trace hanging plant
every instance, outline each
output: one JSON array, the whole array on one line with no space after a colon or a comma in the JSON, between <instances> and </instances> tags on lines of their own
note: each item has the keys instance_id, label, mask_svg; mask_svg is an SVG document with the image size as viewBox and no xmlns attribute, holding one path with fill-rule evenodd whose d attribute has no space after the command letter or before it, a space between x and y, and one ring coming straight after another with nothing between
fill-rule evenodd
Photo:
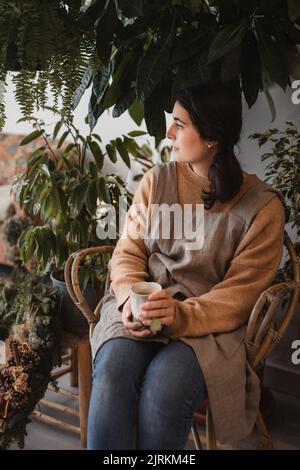
<instances>
[{"instance_id":1,"label":"hanging plant","mask_svg":"<svg viewBox=\"0 0 300 470\"><path fill-rule=\"evenodd\" d=\"M80 84L83 73L89 64L93 63L95 36L93 28L84 31L80 26L79 20L83 14L81 10L82 2L77 0L71 1L50 0L46 1L32 0L23 0L19 1L0 1L0 83L3 89L8 70L15 73L12 79L16 87L15 96L24 116L30 116L34 110L46 104L50 87L54 100L53 105L57 108L62 105L65 117L70 117L74 92ZM4 96L0 88L0 124L4 122L4 108L3 104Z\"/></svg>"},{"instance_id":2,"label":"hanging plant","mask_svg":"<svg viewBox=\"0 0 300 470\"><path fill-rule=\"evenodd\" d=\"M77 106L85 90L91 87L88 117L91 130L105 110L113 107L112 115L117 118L127 110L138 126L144 117L149 134L155 136L156 147L166 134L165 112L171 113L176 92L180 86L197 84L210 80L229 82L241 88L249 108L255 103L260 92L264 92L274 121L276 109L270 90L273 84L277 84L285 91L291 84L291 77L299 79L300 55L297 47L300 43L300 4L298 0L163 0L151 2L142 0L41 1L35 0L0 1L0 79L4 80L8 70L19 71L14 79L17 86L16 96L25 115L29 115L34 106L44 102L48 83L51 87L56 104L62 93L64 112L70 115L72 98L73 108ZM3 105L1 118L3 123Z\"/></svg>"}]
</instances>

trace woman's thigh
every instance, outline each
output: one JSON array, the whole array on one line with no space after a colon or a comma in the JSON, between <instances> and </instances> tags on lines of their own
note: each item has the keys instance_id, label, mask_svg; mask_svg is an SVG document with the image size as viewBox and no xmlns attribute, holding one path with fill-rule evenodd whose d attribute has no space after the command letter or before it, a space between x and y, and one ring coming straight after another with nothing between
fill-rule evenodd
<instances>
[{"instance_id":1,"label":"woman's thigh","mask_svg":"<svg viewBox=\"0 0 300 470\"><path fill-rule=\"evenodd\" d=\"M164 348L159 351L153 358L146 371L143 387L143 392L147 398L155 399L156 403L160 402L161 406L176 403L180 398L189 397L191 398L199 396L200 399L206 392L206 388L202 371L195 353L191 347L180 340L176 340L171 342Z\"/></svg>"},{"instance_id":2,"label":"woman's thigh","mask_svg":"<svg viewBox=\"0 0 300 470\"><path fill-rule=\"evenodd\" d=\"M128 338L119 337L111 339L102 345L97 353L93 363L93 387L103 387L116 392L116 388L121 389L127 384L137 392L139 392L142 379L148 365L157 352L164 346L162 343L141 341Z\"/></svg>"},{"instance_id":3,"label":"woman's thigh","mask_svg":"<svg viewBox=\"0 0 300 470\"><path fill-rule=\"evenodd\" d=\"M193 349L179 339L170 343L156 354L147 368L141 393L139 409L139 448L173 448L178 448L185 443L190 429L193 412L198 409L207 396L206 388L203 374Z\"/></svg>"}]
</instances>

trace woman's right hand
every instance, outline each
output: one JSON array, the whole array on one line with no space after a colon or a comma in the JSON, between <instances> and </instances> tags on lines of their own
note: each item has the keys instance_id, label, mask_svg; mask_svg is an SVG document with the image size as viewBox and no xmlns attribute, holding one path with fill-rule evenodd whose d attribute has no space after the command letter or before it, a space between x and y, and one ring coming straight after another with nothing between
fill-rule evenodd
<instances>
[{"instance_id":1,"label":"woman's right hand","mask_svg":"<svg viewBox=\"0 0 300 470\"><path fill-rule=\"evenodd\" d=\"M146 329L142 331L138 331L143 325L141 321L135 322L132 321L133 317L131 307L130 296L125 303L124 303L122 311L122 320L125 328L127 328L134 337L141 338L154 336L157 332L156 331L152 332L150 329Z\"/></svg>"}]
</instances>

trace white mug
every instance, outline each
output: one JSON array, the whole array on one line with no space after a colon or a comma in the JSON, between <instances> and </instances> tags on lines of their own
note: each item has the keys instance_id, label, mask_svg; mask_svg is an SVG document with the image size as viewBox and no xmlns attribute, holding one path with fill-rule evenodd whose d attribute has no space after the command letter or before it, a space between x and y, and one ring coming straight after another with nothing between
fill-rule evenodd
<instances>
[{"instance_id":1,"label":"white mug","mask_svg":"<svg viewBox=\"0 0 300 470\"><path fill-rule=\"evenodd\" d=\"M139 316L141 309L141 305L147 302L149 295L153 292L161 290L162 288L160 284L155 282L149 282L143 281L135 284L131 287L130 294L131 307L133 318L133 322L142 321ZM152 331L161 331L161 319L152 319L151 326L145 326L141 327L141 330L149 329Z\"/></svg>"}]
</instances>

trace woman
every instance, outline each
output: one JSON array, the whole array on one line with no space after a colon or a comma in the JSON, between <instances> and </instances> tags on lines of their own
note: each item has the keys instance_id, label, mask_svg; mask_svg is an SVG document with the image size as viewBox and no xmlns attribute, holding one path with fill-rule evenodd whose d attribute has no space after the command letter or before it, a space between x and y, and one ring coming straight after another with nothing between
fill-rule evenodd
<instances>
[{"instance_id":1,"label":"woman","mask_svg":"<svg viewBox=\"0 0 300 470\"><path fill-rule=\"evenodd\" d=\"M220 442L236 442L250 433L255 421L259 402L259 380L247 361L244 341L246 324L253 307L261 292L270 285L277 272L282 256L284 228L284 201L281 194L259 179L256 175L243 172L234 153L234 147L239 141L242 124L241 93L225 85L208 84L184 88L177 95L173 110L173 121L166 135L172 142L175 161L155 166L144 175L127 216L132 230L119 240L110 262L111 287L104 300L100 319L93 333L92 346L94 361L93 384L89 416L88 445L89 449L184 449L191 426L193 414L208 395L217 438ZM166 238L149 236L152 219L152 204L167 204L171 206L176 203L183 207L192 203L194 218L199 204L204 210L203 246L188 250L186 238ZM129 294L132 284L143 280L160 282L162 290L151 295L143 307L143 323L148 326L151 318L161 318L162 332L141 331L142 322L133 322ZM135 205L145 209L134 216Z\"/></svg>"}]
</instances>

